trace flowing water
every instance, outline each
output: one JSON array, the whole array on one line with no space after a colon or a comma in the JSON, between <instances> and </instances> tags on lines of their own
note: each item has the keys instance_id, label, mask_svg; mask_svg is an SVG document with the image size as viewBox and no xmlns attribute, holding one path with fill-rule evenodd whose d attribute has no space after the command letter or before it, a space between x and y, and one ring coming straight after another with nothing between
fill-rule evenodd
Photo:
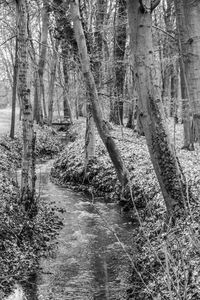
<instances>
[{"instance_id":1,"label":"flowing water","mask_svg":"<svg viewBox=\"0 0 200 300\"><path fill-rule=\"evenodd\" d=\"M93 204L89 198L65 188L61 188L50 182L49 178L49 174L52 162L49 162L42 165L38 166L38 174L41 197L51 202L52 200L56 201L57 206L64 209L63 218L64 225L57 239L57 247L54 254L40 262L40 271L31 275L28 282L23 286L17 286L16 289L9 299L46 300L115 300L127 299L126 292L129 287L129 278L131 271L131 264L130 259L134 254L135 247L132 235L132 226L128 220L120 214L119 208L114 204L106 204L94 199ZM21 296L15 298L17 291Z\"/></svg>"}]
</instances>

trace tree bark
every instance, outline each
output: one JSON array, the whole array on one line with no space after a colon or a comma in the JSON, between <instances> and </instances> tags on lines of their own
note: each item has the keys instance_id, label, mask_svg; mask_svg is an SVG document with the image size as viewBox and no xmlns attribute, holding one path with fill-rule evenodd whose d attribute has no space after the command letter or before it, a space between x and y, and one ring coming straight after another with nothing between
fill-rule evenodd
<instances>
[{"instance_id":1,"label":"tree bark","mask_svg":"<svg viewBox=\"0 0 200 300\"><path fill-rule=\"evenodd\" d=\"M164 15L163 13L163 18L165 26L166 33L164 37L162 39L160 47L161 65L162 71L161 69L162 75L162 98L164 105L165 113L167 117L172 117L174 114L174 110L173 112L172 107L174 107L172 100L171 91L172 75L174 72L174 59L177 54L176 51L176 45L172 44L174 43L173 39L169 36L174 30L175 17L174 10L174 6L173 4L174 0L167 0L162 2L163 9ZM163 60L168 62L163 64Z\"/></svg>"},{"instance_id":2,"label":"tree bark","mask_svg":"<svg viewBox=\"0 0 200 300\"><path fill-rule=\"evenodd\" d=\"M56 76L56 71L58 59L58 52L57 54L59 44L59 40L56 40L54 46L54 42L52 38L53 53L52 54L51 71L50 75L49 90L48 107L48 125L52 125L53 115L53 107L54 95L54 91Z\"/></svg>"},{"instance_id":3,"label":"tree bark","mask_svg":"<svg viewBox=\"0 0 200 300\"><path fill-rule=\"evenodd\" d=\"M103 70L102 66L103 58L103 29L104 21L107 5L107 1L105 0L97 0L96 7L97 12L96 17L95 29L94 36L94 52L93 50L94 55L95 55L93 64L94 70L94 77L97 88L98 89L100 88Z\"/></svg>"},{"instance_id":4,"label":"tree bark","mask_svg":"<svg viewBox=\"0 0 200 300\"><path fill-rule=\"evenodd\" d=\"M159 182L168 213L169 216L175 218L185 207L186 196L184 176L183 176L175 155L173 147L170 141L163 109L162 104L160 87L159 86L154 63L152 36L152 18L151 14L152 10L150 0L144 2L140 0L128 0L128 14L131 46L132 68L134 71L134 78L139 98L138 106L142 124L146 139L152 163Z\"/></svg>"},{"instance_id":5,"label":"tree bark","mask_svg":"<svg viewBox=\"0 0 200 300\"><path fill-rule=\"evenodd\" d=\"M21 197L24 204L26 210L30 210L33 204L34 195L35 177L35 173L33 169L34 164L33 159L33 145L34 137L33 128L32 109L30 101L30 90L27 83L28 58L27 49L28 38L27 29L27 23L26 0L17 0L18 20L18 62L19 66L18 81L18 93L21 100L22 106L22 119L23 141L22 168L21 185Z\"/></svg>"},{"instance_id":6,"label":"tree bark","mask_svg":"<svg viewBox=\"0 0 200 300\"><path fill-rule=\"evenodd\" d=\"M114 62L115 82L114 89L115 101L113 105L113 109L110 120L114 122L115 124L119 124L123 125L123 94L125 75L125 71L126 71L124 62L126 43L126 21L127 17L126 8L126 0L118 0L117 3L117 12L116 21L117 25L115 30L114 49Z\"/></svg>"},{"instance_id":7,"label":"tree bark","mask_svg":"<svg viewBox=\"0 0 200 300\"><path fill-rule=\"evenodd\" d=\"M181 58L182 66L182 80L184 77L184 81L182 84L185 90L185 94L183 98L188 99L191 112L190 118L193 117L194 126L197 130L197 135L198 141L200 138L200 97L199 99L200 91L200 42L199 38L200 26L200 21L199 17L200 11L200 5L199 1L176 0L175 5L177 17L177 24L179 33ZM190 131L187 124L191 124L189 118L186 125L185 123L185 128ZM189 149L191 145L183 145Z\"/></svg>"},{"instance_id":8,"label":"tree bark","mask_svg":"<svg viewBox=\"0 0 200 300\"><path fill-rule=\"evenodd\" d=\"M33 120L35 120L37 124L42 124L43 120L43 116L41 102L39 98L39 92L40 86L38 70L37 61L37 54L34 45L32 37L32 33L29 26L28 27L28 35L30 42L31 49L30 56L33 63L34 76L34 80L33 84L34 88L34 92L33 111ZM30 17L28 12L28 20L30 20Z\"/></svg>"},{"instance_id":9,"label":"tree bark","mask_svg":"<svg viewBox=\"0 0 200 300\"><path fill-rule=\"evenodd\" d=\"M69 73L68 75L69 69L68 64L69 54L67 50L66 49L66 45L67 41L63 41L62 44L62 57L63 55L62 61L63 65L64 83L64 90L63 105L64 119L70 119L70 122L73 123L73 120L72 111L68 95L69 89Z\"/></svg>"},{"instance_id":10,"label":"tree bark","mask_svg":"<svg viewBox=\"0 0 200 300\"><path fill-rule=\"evenodd\" d=\"M17 91L18 72L18 41L16 37L15 54L15 59L13 75L12 92L12 110L11 123L10 134L10 138L14 139L15 129L15 123L16 109Z\"/></svg>"},{"instance_id":11,"label":"tree bark","mask_svg":"<svg viewBox=\"0 0 200 300\"><path fill-rule=\"evenodd\" d=\"M42 19L42 27L41 40L41 44L40 55L38 65L39 84L38 97L38 101L42 104L41 107L43 106L43 109L44 117L47 118L47 113L45 99L45 93L43 77L44 77L44 70L46 61L47 43L48 34L49 18L48 5L47 0L43 0Z\"/></svg>"},{"instance_id":12,"label":"tree bark","mask_svg":"<svg viewBox=\"0 0 200 300\"><path fill-rule=\"evenodd\" d=\"M91 106L89 102L87 105L87 113L86 124L85 143L85 169L87 170L88 163L94 158L95 154L95 147L96 143L95 134L95 125L91 110Z\"/></svg>"},{"instance_id":13,"label":"tree bark","mask_svg":"<svg viewBox=\"0 0 200 300\"><path fill-rule=\"evenodd\" d=\"M125 167L119 151L111 136L107 127L107 124L103 118L102 113L99 102L97 90L92 72L91 72L89 59L87 49L85 37L81 21L79 9L79 4L78 0L71 0L70 3L72 17L74 28L75 35L76 39L78 45L79 55L81 62L82 70L86 85L89 97L90 105L91 103L91 108L95 123L100 136L107 150L115 168L119 180L122 186L126 185L128 181L128 173Z\"/></svg>"},{"instance_id":14,"label":"tree bark","mask_svg":"<svg viewBox=\"0 0 200 300\"><path fill-rule=\"evenodd\" d=\"M33 119L37 122L35 123L42 124L43 122L43 115L41 102L40 97L40 84L38 70L36 69L34 73L34 96L33 113Z\"/></svg>"}]
</instances>

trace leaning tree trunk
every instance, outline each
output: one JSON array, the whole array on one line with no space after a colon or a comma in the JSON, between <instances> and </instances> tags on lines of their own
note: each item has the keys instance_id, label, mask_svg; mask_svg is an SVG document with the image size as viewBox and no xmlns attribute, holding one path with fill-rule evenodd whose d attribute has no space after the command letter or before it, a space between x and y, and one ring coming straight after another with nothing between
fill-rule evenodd
<instances>
[{"instance_id":1,"label":"leaning tree trunk","mask_svg":"<svg viewBox=\"0 0 200 300\"><path fill-rule=\"evenodd\" d=\"M18 93L21 100L22 106L22 118L23 140L23 146L22 165L21 188L21 192L22 200L25 206L25 209L30 211L32 207L33 203L35 188L35 174L33 157L34 139L33 128L32 109L30 99L30 90L27 83L28 60L27 47L28 40L27 27L27 23L26 0L17 0L18 18L18 62L19 66L18 79Z\"/></svg>"},{"instance_id":2,"label":"leaning tree trunk","mask_svg":"<svg viewBox=\"0 0 200 300\"><path fill-rule=\"evenodd\" d=\"M71 10L74 28L75 35L78 46L79 52L82 68L83 76L84 76L87 89L89 97L89 100L91 104L91 108L95 123L100 136L109 154L117 173L118 178L123 187L128 181L128 172L125 167L119 151L113 139L110 134L108 129L107 124L103 118L102 113L99 102L97 90L92 72L91 72L89 59L87 49L85 37L81 21L79 9L79 4L78 0L71 0L70 3Z\"/></svg>"},{"instance_id":3,"label":"leaning tree trunk","mask_svg":"<svg viewBox=\"0 0 200 300\"><path fill-rule=\"evenodd\" d=\"M162 106L161 93L157 78L156 77L156 70L154 64L152 34L152 18L151 14L153 9L153 5L159 4L159 1L152 2L150 0L146 1L136 0L128 0L128 12L132 57L132 65L134 72L134 78L139 97L139 101L138 106L141 120L151 158L161 189L165 201L169 216L175 218L180 211L185 208L186 195L184 177L181 171L171 143L170 142L168 131L166 127L166 120L164 116L164 111Z\"/></svg>"}]
</instances>

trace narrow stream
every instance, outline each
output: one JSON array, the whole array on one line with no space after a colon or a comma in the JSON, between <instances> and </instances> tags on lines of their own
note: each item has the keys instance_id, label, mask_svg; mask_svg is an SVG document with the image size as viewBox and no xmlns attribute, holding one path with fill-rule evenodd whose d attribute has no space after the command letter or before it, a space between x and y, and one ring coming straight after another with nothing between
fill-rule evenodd
<instances>
[{"instance_id":1,"label":"narrow stream","mask_svg":"<svg viewBox=\"0 0 200 300\"><path fill-rule=\"evenodd\" d=\"M126 291L129 287L129 277L131 270L131 264L126 253L133 255L134 243L132 235L132 226L126 218L121 215L118 207L114 204L105 204L96 200L92 204L90 200L83 196L68 189L59 187L50 182L49 175L52 161L38 166L38 180L40 187L41 197L49 201L55 200L57 206L65 209L63 215L64 221L64 225L58 237L56 253L47 259L42 260L40 263L41 271L36 274L32 274L28 283L22 287L18 287L23 295L22 299L33 300L119 300L127 299Z\"/></svg>"}]
</instances>

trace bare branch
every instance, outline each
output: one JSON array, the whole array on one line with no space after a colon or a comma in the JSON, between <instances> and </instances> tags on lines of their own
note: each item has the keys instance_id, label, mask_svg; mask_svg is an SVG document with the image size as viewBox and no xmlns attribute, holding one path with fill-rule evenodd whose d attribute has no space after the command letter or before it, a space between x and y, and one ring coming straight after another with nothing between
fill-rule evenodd
<instances>
[{"instance_id":1,"label":"bare branch","mask_svg":"<svg viewBox=\"0 0 200 300\"><path fill-rule=\"evenodd\" d=\"M158 30L163 32L163 33L167 35L173 39L177 41L176 37L172 35L166 31L161 28L157 26L152 25L152 27Z\"/></svg>"},{"instance_id":2,"label":"bare branch","mask_svg":"<svg viewBox=\"0 0 200 300\"><path fill-rule=\"evenodd\" d=\"M16 35L12 36L5 41L1 44L0 43L0 48L2 46L12 39L16 37Z\"/></svg>"}]
</instances>

